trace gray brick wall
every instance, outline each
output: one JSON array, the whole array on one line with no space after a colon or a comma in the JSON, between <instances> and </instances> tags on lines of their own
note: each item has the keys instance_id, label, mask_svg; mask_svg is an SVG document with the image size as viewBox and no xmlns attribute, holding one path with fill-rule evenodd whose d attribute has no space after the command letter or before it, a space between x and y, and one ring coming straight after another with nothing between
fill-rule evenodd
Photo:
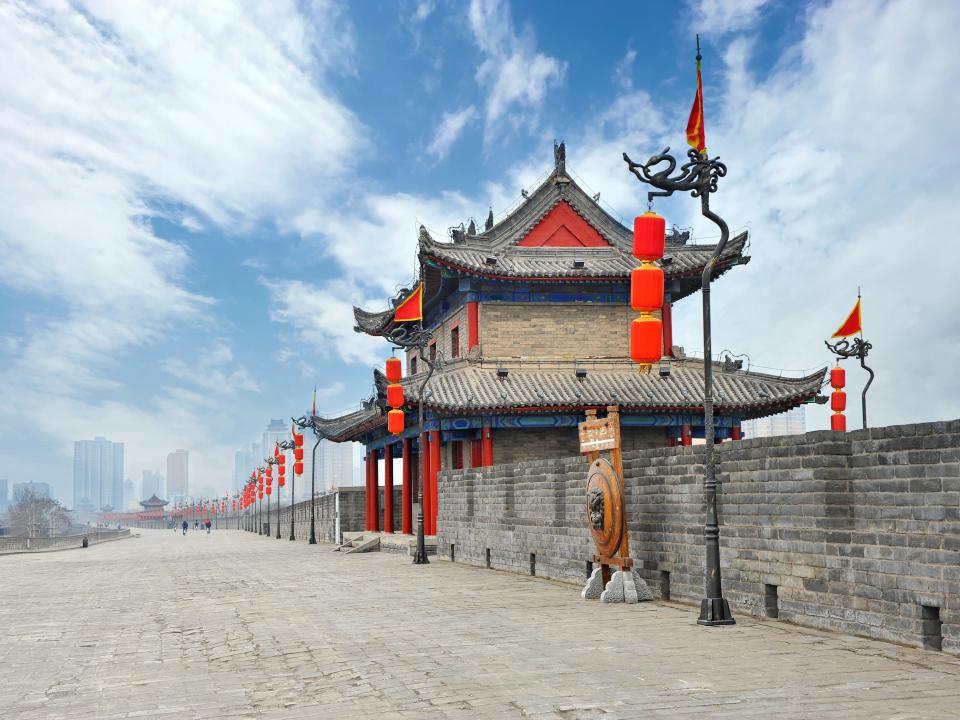
<instances>
[{"instance_id":1,"label":"gray brick wall","mask_svg":"<svg viewBox=\"0 0 960 720\"><path fill-rule=\"evenodd\" d=\"M765 586L776 586L780 620L921 646L932 624L923 620L923 605L939 608L945 651L960 655L960 420L956 421L887 427L841 434L828 432L731 442L718 446L722 561L725 594L737 612L762 616L766 613ZM580 456L441 473L438 557L449 558L452 543L457 561L485 566L488 548L492 567L528 574L531 554L536 554L536 575L581 583L594 548L585 525L584 492L587 464ZM696 602L703 596L703 446L638 450L623 453L631 548L640 571L656 592L668 572L671 599Z\"/></svg>"}]
</instances>

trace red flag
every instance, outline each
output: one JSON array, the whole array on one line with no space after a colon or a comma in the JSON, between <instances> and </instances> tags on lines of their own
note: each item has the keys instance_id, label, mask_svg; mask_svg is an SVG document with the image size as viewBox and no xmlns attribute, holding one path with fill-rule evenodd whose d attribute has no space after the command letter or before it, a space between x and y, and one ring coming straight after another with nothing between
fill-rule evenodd
<instances>
[{"instance_id":1,"label":"red flag","mask_svg":"<svg viewBox=\"0 0 960 720\"><path fill-rule=\"evenodd\" d=\"M701 58L699 50L699 39L697 39L698 51L696 60L697 87L694 101L691 110L686 131L688 144L702 154L706 153L702 87L701 70Z\"/></svg>"},{"instance_id":2,"label":"red flag","mask_svg":"<svg viewBox=\"0 0 960 720\"><path fill-rule=\"evenodd\" d=\"M830 338L838 338L847 337L862 332L861 311L861 301L859 297L853 309L842 324Z\"/></svg>"},{"instance_id":3,"label":"red flag","mask_svg":"<svg viewBox=\"0 0 960 720\"><path fill-rule=\"evenodd\" d=\"M397 306L395 310L394 317L394 322L409 322L422 320L422 306L423 284L421 281L410 295Z\"/></svg>"}]
</instances>

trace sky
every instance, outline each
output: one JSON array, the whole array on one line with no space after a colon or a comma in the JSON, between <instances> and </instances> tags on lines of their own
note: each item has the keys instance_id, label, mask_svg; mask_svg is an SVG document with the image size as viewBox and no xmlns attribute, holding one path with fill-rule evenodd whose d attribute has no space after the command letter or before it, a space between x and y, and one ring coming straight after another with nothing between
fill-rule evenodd
<instances>
[{"instance_id":1,"label":"sky","mask_svg":"<svg viewBox=\"0 0 960 720\"><path fill-rule=\"evenodd\" d=\"M960 34L960 2L887 1L696 0L605 3L412 0L392 2L90 1L0 1L0 478L51 482L58 497L72 504L72 442L99 436L126 443L126 474L138 484L142 469L164 470L169 450L191 450L191 489L201 495L229 488L235 448L258 439L270 418L304 413L315 384L322 413L347 411L372 392L372 370L389 353L385 342L353 333L352 305L378 309L415 274L417 226L424 224L438 236L469 218L502 217L552 168L552 142L566 141L568 171L623 223L646 209L643 190L623 166L621 153L644 159L667 147L686 152L684 130L694 90L695 33L702 39L706 144L730 169L712 203L734 229L751 229L750 263L725 275L713 291L714 349L748 354L751 368L794 373L830 362L822 341L842 322L862 288L864 328L877 378L868 395L871 426L960 418L960 291L960 250L950 235L960 222L955 125L960 109L960 57L944 39ZM717 237L688 195L658 202L657 211L704 243ZM693 297L676 305L674 340L689 352L703 349L699 301ZM849 427L859 427L863 371L848 366ZM808 407L808 430L828 427L827 409Z\"/></svg>"}]
</instances>

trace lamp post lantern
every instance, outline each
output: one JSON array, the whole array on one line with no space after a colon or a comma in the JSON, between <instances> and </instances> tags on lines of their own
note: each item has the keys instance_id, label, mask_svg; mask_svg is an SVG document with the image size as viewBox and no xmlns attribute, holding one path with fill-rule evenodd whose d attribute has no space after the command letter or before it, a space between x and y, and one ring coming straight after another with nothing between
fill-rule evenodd
<instances>
[{"instance_id":1,"label":"lamp post lantern","mask_svg":"<svg viewBox=\"0 0 960 720\"><path fill-rule=\"evenodd\" d=\"M265 457L264 461L269 469L267 479L267 518L265 534L269 537L271 535L270 518L270 497L272 493L272 468L279 465L279 460L275 457ZM279 483L278 486L277 517L277 522L279 525ZM279 530L276 538L279 539Z\"/></svg>"},{"instance_id":2,"label":"lamp post lantern","mask_svg":"<svg viewBox=\"0 0 960 720\"><path fill-rule=\"evenodd\" d=\"M623 158L629 169L640 182L651 185L655 189L648 192L648 202L652 208L653 197L669 197L675 192L688 192L701 200L701 214L719 227L721 237L705 267L701 276L704 350L704 391L705 471L704 490L706 503L705 538L705 597L702 601L698 624L712 626L736 624L722 592L717 509L717 489L714 441L713 387L710 288L713 272L729 239L729 229L724 219L711 210L709 203L710 194L717 191L719 177L726 176L727 168L718 158L710 159L707 154L692 148L687 153L688 161L680 167L679 173L670 177L677 165L676 159L670 155L668 146L661 154L652 156L645 164L634 163L625 152ZM667 164L657 171L662 162Z\"/></svg>"},{"instance_id":3,"label":"lamp post lantern","mask_svg":"<svg viewBox=\"0 0 960 720\"><path fill-rule=\"evenodd\" d=\"M298 419L292 419L295 425L302 430L308 427L312 429L316 438L312 451L311 474L310 527L309 544L316 544L315 523L315 486L316 464L316 451L322 436L322 432L319 425L321 418L312 413L310 417L303 416Z\"/></svg>"},{"instance_id":4,"label":"lamp post lantern","mask_svg":"<svg viewBox=\"0 0 960 720\"><path fill-rule=\"evenodd\" d=\"M442 356L438 353L437 358L432 361L428 358L429 353L424 352L432 336L431 332L423 328L421 321L410 325L399 325L385 337L391 344L402 350L417 349L419 360L427 365L428 371L419 388L418 409L418 418L420 438L421 469L423 465L424 441L426 434L424 427L425 417L424 409L426 389L438 363L442 361ZM417 543L413 564L429 564L425 545L423 501L423 489L426 478L421 476L418 486Z\"/></svg>"},{"instance_id":5,"label":"lamp post lantern","mask_svg":"<svg viewBox=\"0 0 960 720\"><path fill-rule=\"evenodd\" d=\"M291 515L290 522L290 532L289 541L295 540L294 504L295 502L295 486L296 468L294 468L290 478L291 485L290 490L290 511ZM281 451L293 450L296 451L296 446L295 441L290 440L279 441L278 446ZM278 539L279 537L279 514L278 516Z\"/></svg>"}]
</instances>

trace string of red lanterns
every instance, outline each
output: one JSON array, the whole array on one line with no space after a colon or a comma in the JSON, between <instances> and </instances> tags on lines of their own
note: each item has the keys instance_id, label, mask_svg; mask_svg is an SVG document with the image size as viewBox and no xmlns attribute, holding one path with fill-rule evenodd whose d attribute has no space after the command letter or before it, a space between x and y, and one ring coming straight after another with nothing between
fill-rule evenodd
<instances>
[{"instance_id":1,"label":"string of red lanterns","mask_svg":"<svg viewBox=\"0 0 960 720\"><path fill-rule=\"evenodd\" d=\"M392 434L401 434L404 430L404 412L400 409L404 404L404 392L400 381L402 377L402 364L399 358L391 357L386 360L387 398L387 404L391 409L387 416L387 429Z\"/></svg>"},{"instance_id":2,"label":"string of red lanterns","mask_svg":"<svg viewBox=\"0 0 960 720\"><path fill-rule=\"evenodd\" d=\"M632 309L641 314L631 322L630 339L630 355L632 360L639 365L640 372L649 372L652 365L662 358L662 320L651 313L662 309L664 297L664 272L653 263L663 257L665 246L665 219L651 211L634 219L633 255L641 261L641 265L631 271L630 301Z\"/></svg>"},{"instance_id":3,"label":"string of red lanterns","mask_svg":"<svg viewBox=\"0 0 960 720\"><path fill-rule=\"evenodd\" d=\"M843 367L838 366L831 369L830 376L830 382L833 389L831 396L831 409L834 413L831 417L831 430L835 431L846 432L846 417L844 413L846 406L846 393L842 390L845 386L845 371Z\"/></svg>"}]
</instances>

